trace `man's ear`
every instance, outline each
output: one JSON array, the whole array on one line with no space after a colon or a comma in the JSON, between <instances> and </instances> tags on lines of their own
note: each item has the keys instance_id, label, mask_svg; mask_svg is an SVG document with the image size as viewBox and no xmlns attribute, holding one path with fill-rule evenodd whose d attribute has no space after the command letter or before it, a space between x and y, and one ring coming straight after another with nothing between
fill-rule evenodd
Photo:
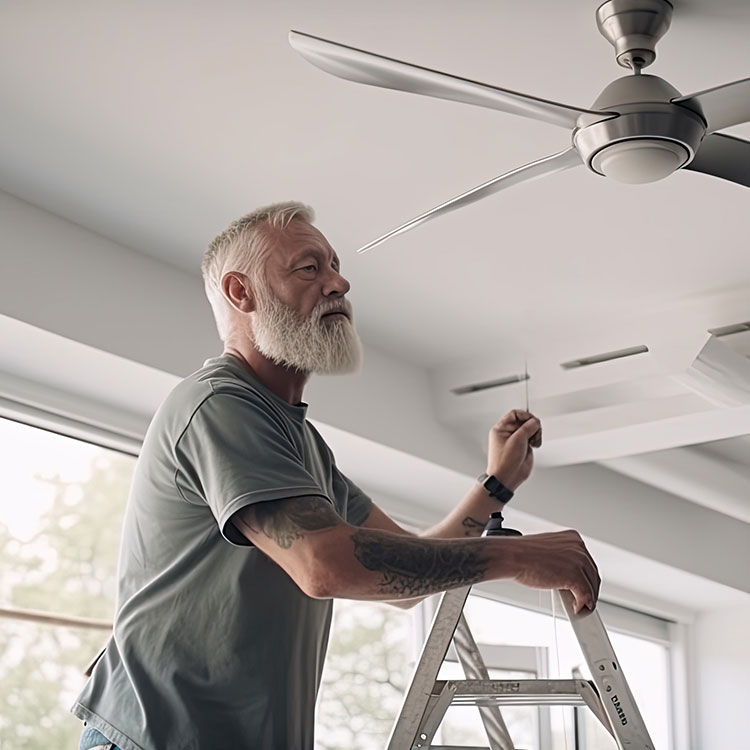
<instances>
[{"instance_id":1,"label":"man's ear","mask_svg":"<svg viewBox=\"0 0 750 750\"><path fill-rule=\"evenodd\" d=\"M221 283L223 293L225 297L232 306L240 312L247 313L255 311L256 307L255 299L251 289L248 277L244 274L237 272L228 272L223 277Z\"/></svg>"}]
</instances>

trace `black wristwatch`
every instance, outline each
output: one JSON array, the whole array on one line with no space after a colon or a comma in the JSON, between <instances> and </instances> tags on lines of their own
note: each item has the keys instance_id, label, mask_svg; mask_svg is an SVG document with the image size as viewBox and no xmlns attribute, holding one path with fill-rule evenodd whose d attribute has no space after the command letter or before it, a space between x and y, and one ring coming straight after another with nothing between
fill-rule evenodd
<instances>
[{"instance_id":1,"label":"black wristwatch","mask_svg":"<svg viewBox=\"0 0 750 750\"><path fill-rule=\"evenodd\" d=\"M508 503L515 493L504 485L495 477L484 472L477 480L484 488L489 495L494 498L503 503Z\"/></svg>"}]
</instances>

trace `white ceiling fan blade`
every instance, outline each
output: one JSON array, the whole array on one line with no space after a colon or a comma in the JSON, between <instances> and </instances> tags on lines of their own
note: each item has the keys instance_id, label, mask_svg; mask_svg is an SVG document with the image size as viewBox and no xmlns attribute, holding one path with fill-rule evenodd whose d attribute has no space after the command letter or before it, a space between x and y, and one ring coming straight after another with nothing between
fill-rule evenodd
<instances>
[{"instance_id":1,"label":"white ceiling fan blade","mask_svg":"<svg viewBox=\"0 0 750 750\"><path fill-rule=\"evenodd\" d=\"M716 133L704 138L694 159L683 169L701 172L745 186L750 188L750 141L745 140L722 134Z\"/></svg>"},{"instance_id":2,"label":"white ceiling fan blade","mask_svg":"<svg viewBox=\"0 0 750 750\"><path fill-rule=\"evenodd\" d=\"M531 118L572 129L580 115L585 113L605 119L617 114L583 109L484 84L361 50L300 32L290 30L289 41L292 47L310 63L333 75L355 82L481 106Z\"/></svg>"},{"instance_id":3,"label":"white ceiling fan blade","mask_svg":"<svg viewBox=\"0 0 750 750\"><path fill-rule=\"evenodd\" d=\"M709 133L750 121L750 78L746 78L737 81L673 99L672 103L685 106L701 113L707 122L707 132Z\"/></svg>"},{"instance_id":4,"label":"white ceiling fan blade","mask_svg":"<svg viewBox=\"0 0 750 750\"><path fill-rule=\"evenodd\" d=\"M510 171L478 186L420 215L360 248L357 253L362 254L391 238L414 228L430 220L475 202L509 187L576 166L584 164L577 151L571 147L561 152L535 161Z\"/></svg>"}]
</instances>

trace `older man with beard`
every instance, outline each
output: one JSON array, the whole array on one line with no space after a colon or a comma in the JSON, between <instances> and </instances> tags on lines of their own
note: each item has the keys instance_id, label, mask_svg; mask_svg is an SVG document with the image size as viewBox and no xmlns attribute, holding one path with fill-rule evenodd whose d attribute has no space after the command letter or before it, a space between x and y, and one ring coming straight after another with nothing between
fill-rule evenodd
<instances>
[{"instance_id":1,"label":"older man with beard","mask_svg":"<svg viewBox=\"0 0 750 750\"><path fill-rule=\"evenodd\" d=\"M303 389L311 373L343 373L357 370L362 354L336 253L313 223L312 209L294 202L264 207L236 221L210 244L202 264L206 288L225 351L178 385L158 411L148 431L134 476L122 537L115 632L72 711L87 723L79 747L135 750L312 749L314 705L327 643L333 599L412 600L451 588L490 579L510 578L532 587L570 589L578 609L596 606L599 575L579 536L573 531L516 538L477 538L486 520L530 474L541 427L535 416L517 410L503 417L490 432L487 471L491 479L476 483L443 521L420 536L401 529L340 471L323 439L306 419Z\"/></svg>"}]
</instances>

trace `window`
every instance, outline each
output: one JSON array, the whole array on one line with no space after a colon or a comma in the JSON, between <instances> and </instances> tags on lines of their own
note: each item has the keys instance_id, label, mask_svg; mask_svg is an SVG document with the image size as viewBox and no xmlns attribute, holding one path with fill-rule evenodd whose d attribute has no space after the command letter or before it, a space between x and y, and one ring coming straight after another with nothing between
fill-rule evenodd
<instances>
[{"instance_id":1,"label":"window","mask_svg":"<svg viewBox=\"0 0 750 750\"><path fill-rule=\"evenodd\" d=\"M503 645L519 649L519 660L524 649L537 649L540 657L536 676L569 679L575 669L585 679L590 679L591 675L574 634L566 619L535 611L499 602L478 594L472 594L465 608L465 613L475 638L483 652L489 653L488 666L502 669L504 665L491 658L492 646ZM669 691L669 653L666 623L639 613L618 612L621 608L603 604L600 608L611 641L655 746L661 748L671 748L670 726L671 710ZM520 712L539 712L535 719L537 737L549 737L548 741L540 740L541 746L557 750L583 748L587 750L615 748L615 744L588 709L579 709L552 707L546 719L544 712L535 708L515 709ZM616 625L618 619L629 624L635 618L650 621L651 638L618 632ZM542 605L550 599L550 595L544 591L539 595ZM654 639L658 631L664 634L664 640ZM521 745L529 740L520 738L516 741Z\"/></svg>"},{"instance_id":2,"label":"window","mask_svg":"<svg viewBox=\"0 0 750 750\"><path fill-rule=\"evenodd\" d=\"M108 638L115 605L117 555L122 519L135 462L134 456L0 418L0 450L4 460L0 503L0 747L29 750L77 746L81 725L68 711L85 680L83 672ZM433 599L407 611L381 604L341 600L334 605L334 622L318 705L317 742L318 750L384 749L426 634ZM464 611L493 678L570 677L573 667L589 676L571 629L563 620L555 627L549 614L492 600L476 588ZM601 606L612 641L656 747L667 750L672 747L669 691L670 647L666 622L618 608ZM517 746L544 750L607 750L615 745L585 709L518 707L502 712ZM486 739L475 707L451 707L435 742L482 745ZM441 678L461 677L456 661L445 664Z\"/></svg>"},{"instance_id":3,"label":"window","mask_svg":"<svg viewBox=\"0 0 750 750\"><path fill-rule=\"evenodd\" d=\"M2 494L0 498L0 680L0 746L20 750L45 750L50 747L77 747L81 724L68 711L85 680L84 670L106 641L114 611L116 564L123 513L135 461L135 457L5 419L0 419L0 450L3 457Z\"/></svg>"},{"instance_id":4,"label":"window","mask_svg":"<svg viewBox=\"0 0 750 750\"><path fill-rule=\"evenodd\" d=\"M400 707L415 661L413 612L383 604L344 600L337 600L334 605L334 619L317 708L316 731L316 747L320 750L383 750Z\"/></svg>"},{"instance_id":5,"label":"window","mask_svg":"<svg viewBox=\"0 0 750 750\"><path fill-rule=\"evenodd\" d=\"M318 750L341 750L345 748L384 749L437 602L436 597L407 612L375 603L338 601L318 708L317 739ZM475 590L468 599L464 612L493 679L571 678L574 668L587 680L591 676L568 621L541 611L534 611L487 598ZM655 746L665 750L672 747L670 725L669 662L670 656L666 622L603 603L602 612L612 642ZM587 708L520 706L503 708L502 714L516 746L544 750L615 750L615 743ZM434 740L435 744L486 746L487 740L477 709L471 706L450 706ZM452 648L439 674L439 679L464 679ZM622 632L642 621L641 633ZM540 591L540 610L550 594Z\"/></svg>"}]
</instances>

